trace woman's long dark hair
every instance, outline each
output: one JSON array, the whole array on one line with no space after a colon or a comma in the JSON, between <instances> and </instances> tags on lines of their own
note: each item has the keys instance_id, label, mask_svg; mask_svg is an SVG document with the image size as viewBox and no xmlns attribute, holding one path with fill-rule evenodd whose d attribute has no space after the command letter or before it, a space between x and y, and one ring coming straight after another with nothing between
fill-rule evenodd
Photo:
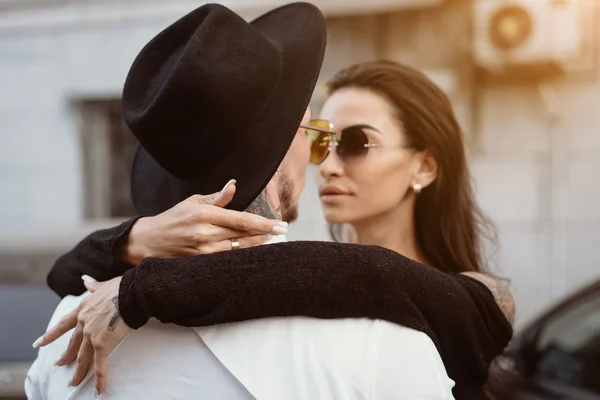
<instances>
[{"instance_id":1,"label":"woman's long dark hair","mask_svg":"<svg viewBox=\"0 0 600 400\"><path fill-rule=\"evenodd\" d=\"M417 197L415 209L415 228L419 247L428 261L439 270L458 273L468 271L483 272L485 262L483 258L482 239L489 239L495 246L496 238L495 228L475 202L461 131L448 98L442 90L422 73L409 67L388 61L374 61L354 65L337 73L328 83L330 93L349 87L365 88L384 96L395 108L398 121L411 145L418 150L429 150L438 164L438 178ZM335 240L341 240L342 226L330 226L330 231Z\"/></svg>"}]
</instances>

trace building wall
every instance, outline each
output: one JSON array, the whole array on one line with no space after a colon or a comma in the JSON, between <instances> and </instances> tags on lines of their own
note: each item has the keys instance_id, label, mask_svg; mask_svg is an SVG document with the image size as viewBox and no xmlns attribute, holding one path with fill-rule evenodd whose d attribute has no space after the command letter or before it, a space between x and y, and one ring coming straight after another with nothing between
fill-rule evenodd
<instances>
[{"instance_id":1,"label":"building wall","mask_svg":"<svg viewBox=\"0 0 600 400\"><path fill-rule=\"evenodd\" d=\"M555 84L563 120L552 123L547 116L535 86L515 87L491 84L486 87L482 101L482 147L485 154L476 158L473 163L480 201L496 221L499 229L501 250L499 256L499 264L514 281L514 290L520 305L523 317L530 315L552 299L600 277L600 254L595 250L600 238L600 215L597 205L600 200L600 187L593 182L600 171L600 162L594 155L600 147L600 136L596 128L598 124L597 105L600 101L600 85L598 81L581 83L565 81Z\"/></svg>"},{"instance_id":2,"label":"building wall","mask_svg":"<svg viewBox=\"0 0 600 400\"><path fill-rule=\"evenodd\" d=\"M600 161L596 156L600 143L599 125L600 83L598 72L593 63L576 62L564 78L537 81L481 79L467 60L470 47L470 7L466 2L454 1L432 10L407 12L389 16L387 41L384 56L428 71L445 66L453 84L446 87L464 131L478 200L497 226L499 237L499 250L491 256L490 270L511 280L511 286L517 302L517 325L521 324L556 299L600 276L600 255L595 248L600 238L600 212L596 206L600 200L600 187L593 178L600 173ZM586 12L594 16L585 16L584 60L595 59L600 42L591 38L599 36L599 6L586 2Z\"/></svg>"},{"instance_id":3,"label":"building wall","mask_svg":"<svg viewBox=\"0 0 600 400\"><path fill-rule=\"evenodd\" d=\"M83 208L79 126L78 116L71 102L83 98L119 97L128 68L139 50L164 24L115 24L108 26L79 27L7 34L3 34L0 39L0 133L3 144L0 148L0 179L2 202L0 220L4 228L11 226L72 225L80 222Z\"/></svg>"},{"instance_id":4,"label":"building wall","mask_svg":"<svg viewBox=\"0 0 600 400\"><path fill-rule=\"evenodd\" d=\"M596 127L600 125L600 79L575 80L568 78L552 84L560 101L561 121L552 123L541 99L538 85L476 80L473 69L467 61L470 43L468 2L450 1L443 7L385 15L330 19L328 48L322 75L323 82L341 67L352 63L380 57L392 59L423 69L448 92L464 130L479 201L498 225L500 249L492 266L495 273L510 278L518 309L518 323L523 322L555 298L599 275L600 254L594 250L600 239L600 212L596 207L600 193L595 177L600 173L600 161L594 156L600 148L600 137ZM114 21L110 23L55 27L47 30L7 31L0 35L0 215L0 226L3 231L53 226L61 227L76 226L82 224L83 202L78 116L70 103L77 98L118 97L128 69L140 48L156 33L172 21L156 18L148 21ZM301 218L293 227L292 239L327 239L313 177L317 170L311 167L306 191L301 200ZM322 102L324 91L321 83L315 94L315 108Z\"/></svg>"}]
</instances>

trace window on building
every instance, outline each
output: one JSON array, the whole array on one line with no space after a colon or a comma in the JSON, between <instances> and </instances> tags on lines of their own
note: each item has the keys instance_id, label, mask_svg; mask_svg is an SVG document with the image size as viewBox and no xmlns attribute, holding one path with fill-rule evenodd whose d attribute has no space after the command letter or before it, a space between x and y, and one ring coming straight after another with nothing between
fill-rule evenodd
<instances>
[{"instance_id":1,"label":"window on building","mask_svg":"<svg viewBox=\"0 0 600 400\"><path fill-rule=\"evenodd\" d=\"M130 180L131 168L137 145L137 141L125 124L122 117L120 100L115 99L107 100L86 100L78 102L77 106L80 116L80 124L82 151L84 209L86 218L115 218L131 216L135 214L130 193Z\"/></svg>"}]
</instances>

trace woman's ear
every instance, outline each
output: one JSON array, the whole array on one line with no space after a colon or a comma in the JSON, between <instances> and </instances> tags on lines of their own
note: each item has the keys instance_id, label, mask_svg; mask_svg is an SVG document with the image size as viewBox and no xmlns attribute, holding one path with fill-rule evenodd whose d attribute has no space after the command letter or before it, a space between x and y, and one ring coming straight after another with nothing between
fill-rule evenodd
<instances>
[{"instance_id":1,"label":"woman's ear","mask_svg":"<svg viewBox=\"0 0 600 400\"><path fill-rule=\"evenodd\" d=\"M435 181L438 175L438 165L436 160L432 154L429 150L425 150L415 155L416 159L415 160L416 164L415 169L414 182L411 184L418 184L421 188L425 188Z\"/></svg>"}]
</instances>

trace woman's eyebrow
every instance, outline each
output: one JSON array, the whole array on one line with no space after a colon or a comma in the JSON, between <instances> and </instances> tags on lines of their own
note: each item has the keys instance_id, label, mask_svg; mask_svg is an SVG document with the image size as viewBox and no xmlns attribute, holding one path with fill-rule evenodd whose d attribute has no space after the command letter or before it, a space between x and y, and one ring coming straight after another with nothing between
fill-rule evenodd
<instances>
[{"instance_id":1,"label":"woman's eyebrow","mask_svg":"<svg viewBox=\"0 0 600 400\"><path fill-rule=\"evenodd\" d=\"M382 133L379 130L372 126L365 124L357 124L355 125L347 126L344 130L351 128L355 128L372 130L378 133Z\"/></svg>"}]
</instances>

